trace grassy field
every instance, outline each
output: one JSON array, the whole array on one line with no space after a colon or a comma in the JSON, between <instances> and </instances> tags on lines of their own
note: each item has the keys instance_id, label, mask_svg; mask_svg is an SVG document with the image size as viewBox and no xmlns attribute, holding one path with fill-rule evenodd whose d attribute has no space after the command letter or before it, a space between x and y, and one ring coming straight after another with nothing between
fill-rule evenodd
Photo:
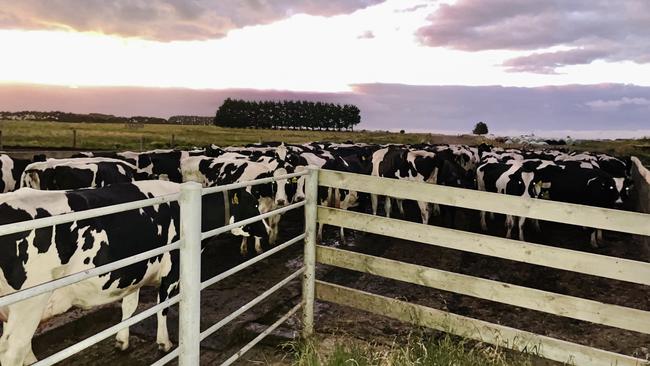
<instances>
[{"instance_id":1,"label":"grassy field","mask_svg":"<svg viewBox=\"0 0 650 366\"><path fill-rule=\"evenodd\" d=\"M0 129L2 133L2 144L4 148L73 149L73 130L77 130L76 150L137 150L141 148L146 150L158 148L204 146L210 144L216 144L221 146L238 145L263 141L283 141L293 143L299 143L313 141L327 141L342 142L347 141L377 143L455 143L475 145L483 141L494 143L472 135L453 136L422 133L395 133L380 131L337 132L331 131L265 130L224 128L209 126L147 125L136 130L121 124L77 123L27 121L0 121ZM599 151L617 155L635 155L642 159L646 164L650 164L650 139L637 140L582 141L570 147L577 150ZM172 146L172 134L175 140Z\"/></svg>"},{"instance_id":2,"label":"grassy field","mask_svg":"<svg viewBox=\"0 0 650 366\"><path fill-rule=\"evenodd\" d=\"M474 143L479 140L473 136L457 137L419 133L405 134L372 131L350 132L283 130L265 130L222 128L213 126L146 125L137 129L129 128L122 124L78 123L22 121L0 121L4 147L72 148L73 138L73 130L77 130L77 149L99 149L122 150L140 148L140 141L142 137L144 149L171 147L172 134L174 137L175 145L181 147L202 146L213 143L221 146L238 145L263 141L281 141L299 143L319 140L341 142L350 140L374 143L417 143L434 140L452 140L457 143Z\"/></svg>"},{"instance_id":3,"label":"grassy field","mask_svg":"<svg viewBox=\"0 0 650 366\"><path fill-rule=\"evenodd\" d=\"M330 339L321 340L301 341L285 345L285 351L288 351L288 361L295 366L410 366L414 365L431 366L532 366L537 359L529 354L511 352L501 348L480 343L472 342L445 334L441 334L437 337L421 336L413 334L405 339L396 340L391 344L373 343L347 337L343 339L334 340Z\"/></svg>"}]
</instances>

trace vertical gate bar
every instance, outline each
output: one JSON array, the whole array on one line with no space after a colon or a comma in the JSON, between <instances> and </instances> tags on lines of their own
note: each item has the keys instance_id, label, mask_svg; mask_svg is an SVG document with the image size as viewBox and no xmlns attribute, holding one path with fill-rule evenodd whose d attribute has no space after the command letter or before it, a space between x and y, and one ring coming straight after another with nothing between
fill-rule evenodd
<instances>
[{"instance_id":1,"label":"vertical gate bar","mask_svg":"<svg viewBox=\"0 0 650 366\"><path fill-rule=\"evenodd\" d=\"M308 169L309 173L306 178L305 187L305 197L306 203L304 208L305 222L304 257L304 262L305 270L303 280L303 337L307 338L313 334L314 328L314 308L315 286L315 260L316 240L317 218L318 182L318 168L309 165Z\"/></svg>"},{"instance_id":2,"label":"vertical gate bar","mask_svg":"<svg viewBox=\"0 0 650 366\"><path fill-rule=\"evenodd\" d=\"M180 206L181 234L180 259L180 279L179 283L180 291L179 318L179 366L199 366L200 352L200 313L201 267L201 217L202 189L201 185L195 182L188 182L181 185Z\"/></svg>"}]
</instances>

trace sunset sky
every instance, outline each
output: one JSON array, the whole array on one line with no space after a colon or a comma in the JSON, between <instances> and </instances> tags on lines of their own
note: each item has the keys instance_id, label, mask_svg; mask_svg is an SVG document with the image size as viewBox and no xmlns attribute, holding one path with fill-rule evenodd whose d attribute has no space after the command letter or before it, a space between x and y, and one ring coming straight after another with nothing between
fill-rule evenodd
<instances>
[{"instance_id":1,"label":"sunset sky","mask_svg":"<svg viewBox=\"0 0 650 366\"><path fill-rule=\"evenodd\" d=\"M40 109L168 116L174 114L212 115L223 98L232 94L251 99L304 98L357 103L362 108L364 128L391 129L409 127L415 130L463 131L482 118L497 131L518 132L568 130L615 131L635 135L650 132L650 2L645 0L613 1L577 1L459 0L455 1L363 0L144 0L0 0L0 110ZM155 96L164 94L164 106ZM528 116L518 111L525 106Z\"/></svg>"}]
</instances>

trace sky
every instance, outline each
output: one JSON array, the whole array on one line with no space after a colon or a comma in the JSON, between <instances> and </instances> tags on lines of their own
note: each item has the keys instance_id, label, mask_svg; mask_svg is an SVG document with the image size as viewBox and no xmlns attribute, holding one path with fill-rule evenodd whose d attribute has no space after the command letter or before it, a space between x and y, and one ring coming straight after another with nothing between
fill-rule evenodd
<instances>
[{"instance_id":1,"label":"sky","mask_svg":"<svg viewBox=\"0 0 650 366\"><path fill-rule=\"evenodd\" d=\"M247 99L306 99L358 104L362 111L362 128L460 133L467 131L480 119L498 133L583 134L595 136L630 137L650 135L650 2L646 0L566 0L562 1L478 0L148 0L0 0L0 110L57 110L168 117L175 114L212 115L225 96L235 96Z\"/></svg>"}]
</instances>

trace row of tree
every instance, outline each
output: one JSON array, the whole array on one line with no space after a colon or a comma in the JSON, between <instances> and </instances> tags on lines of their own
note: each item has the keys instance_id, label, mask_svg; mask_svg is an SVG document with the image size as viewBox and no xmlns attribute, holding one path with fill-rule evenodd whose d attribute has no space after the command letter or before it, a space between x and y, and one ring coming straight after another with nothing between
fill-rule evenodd
<instances>
[{"instance_id":1,"label":"row of tree","mask_svg":"<svg viewBox=\"0 0 650 366\"><path fill-rule=\"evenodd\" d=\"M217 111L214 120L214 125L226 127L251 128L296 129L329 130L352 130L354 126L361 122L359 107L347 104L343 105L330 103L303 101L247 101L227 98Z\"/></svg>"},{"instance_id":2,"label":"row of tree","mask_svg":"<svg viewBox=\"0 0 650 366\"><path fill-rule=\"evenodd\" d=\"M213 123L213 117L192 116L184 115L173 116L168 119L156 117L140 116L124 117L107 114L95 113L84 114L55 111L28 111L10 112L0 111L0 120L19 120L69 122L80 123L84 122L93 123L114 123L137 124L169 124L192 125L208 125Z\"/></svg>"}]
</instances>

